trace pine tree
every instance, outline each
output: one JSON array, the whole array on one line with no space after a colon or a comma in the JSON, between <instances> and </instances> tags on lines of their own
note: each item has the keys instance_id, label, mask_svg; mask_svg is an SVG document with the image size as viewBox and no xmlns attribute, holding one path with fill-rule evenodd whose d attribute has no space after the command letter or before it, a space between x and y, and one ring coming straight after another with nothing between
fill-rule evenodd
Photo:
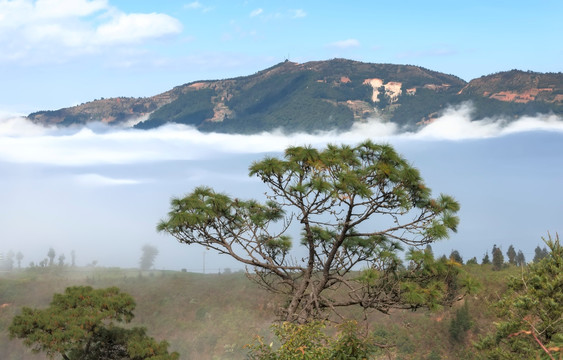
<instances>
[{"instance_id":1,"label":"pine tree","mask_svg":"<svg viewBox=\"0 0 563 360\"><path fill-rule=\"evenodd\" d=\"M49 250L47 255L49 259L49 266L53 266L54 264L54 260L56 255L55 250L51 247Z\"/></svg>"},{"instance_id":2,"label":"pine tree","mask_svg":"<svg viewBox=\"0 0 563 360\"><path fill-rule=\"evenodd\" d=\"M533 259L533 262L536 263L540 261L548 255L548 252L545 246L544 245L543 249L538 246L535 249L535 255Z\"/></svg>"},{"instance_id":3,"label":"pine tree","mask_svg":"<svg viewBox=\"0 0 563 360\"><path fill-rule=\"evenodd\" d=\"M495 323L496 327L495 331L482 339L477 345L478 349L486 350L486 359L563 359L563 290L563 249L557 235L554 240L548 235L548 240L544 240L550 251L544 259L533 263L520 274L510 278L507 291L495 306L501 321Z\"/></svg>"},{"instance_id":4,"label":"pine tree","mask_svg":"<svg viewBox=\"0 0 563 360\"><path fill-rule=\"evenodd\" d=\"M510 245L507 251L507 256L509 264L516 265L516 258L517 254L513 246L514 245Z\"/></svg>"},{"instance_id":5,"label":"pine tree","mask_svg":"<svg viewBox=\"0 0 563 360\"><path fill-rule=\"evenodd\" d=\"M460 254L457 250L452 250L449 257L450 259L455 261L460 264L463 264L463 259Z\"/></svg>"},{"instance_id":6,"label":"pine tree","mask_svg":"<svg viewBox=\"0 0 563 360\"><path fill-rule=\"evenodd\" d=\"M492 253L492 258L493 256L492 262L493 266L493 270L497 271L501 269L504 263L504 257L501 250L494 245Z\"/></svg>"},{"instance_id":7,"label":"pine tree","mask_svg":"<svg viewBox=\"0 0 563 360\"><path fill-rule=\"evenodd\" d=\"M482 265L487 265L491 263L490 258L488 252L486 252L482 260Z\"/></svg>"},{"instance_id":8,"label":"pine tree","mask_svg":"<svg viewBox=\"0 0 563 360\"><path fill-rule=\"evenodd\" d=\"M64 294L55 294L49 307L44 309L35 309L23 307L20 315L15 316L9 328L10 337L23 339L24 345L31 347L33 352L44 352L48 358L54 359L57 355L66 360L132 359L141 360L177 360L180 354L168 352L168 343L164 341L158 342L146 334L145 328L135 327L122 328L115 324L123 322L128 323L132 320L135 303L132 297L115 287L104 289L94 289L90 287L79 286L67 288Z\"/></svg>"},{"instance_id":9,"label":"pine tree","mask_svg":"<svg viewBox=\"0 0 563 360\"><path fill-rule=\"evenodd\" d=\"M516 257L516 262L517 266L521 266L519 267L526 265L525 257L521 250L519 250Z\"/></svg>"}]
</instances>

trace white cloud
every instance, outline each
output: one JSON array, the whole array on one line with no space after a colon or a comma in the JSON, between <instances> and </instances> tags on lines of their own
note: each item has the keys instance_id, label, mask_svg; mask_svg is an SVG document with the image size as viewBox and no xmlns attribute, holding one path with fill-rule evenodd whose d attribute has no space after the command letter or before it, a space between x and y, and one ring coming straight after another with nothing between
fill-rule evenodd
<instances>
[{"instance_id":1,"label":"white cloud","mask_svg":"<svg viewBox=\"0 0 563 360\"><path fill-rule=\"evenodd\" d=\"M11 1L0 1L0 61L11 62L15 61L27 63L62 62L73 56L105 51L114 50L113 46L137 44L144 41L177 34L182 31L182 25L177 19L165 14L153 13L147 14L125 13L114 7L110 6L106 0L15 0Z\"/></svg>"},{"instance_id":2,"label":"white cloud","mask_svg":"<svg viewBox=\"0 0 563 360\"><path fill-rule=\"evenodd\" d=\"M199 1L195 1L185 5L184 8L190 10L199 10L202 12L208 12L212 10L214 8L205 6L200 2Z\"/></svg>"},{"instance_id":3,"label":"white cloud","mask_svg":"<svg viewBox=\"0 0 563 360\"><path fill-rule=\"evenodd\" d=\"M345 49L358 47L360 46L360 42L356 39L347 39L345 40L337 41L329 44L329 47L337 48L341 49Z\"/></svg>"},{"instance_id":4,"label":"white cloud","mask_svg":"<svg viewBox=\"0 0 563 360\"><path fill-rule=\"evenodd\" d=\"M255 17L263 13L263 9L261 8L259 8L254 10L248 15L251 17Z\"/></svg>"},{"instance_id":5,"label":"white cloud","mask_svg":"<svg viewBox=\"0 0 563 360\"><path fill-rule=\"evenodd\" d=\"M51 19L57 19L71 17L78 17L87 16L102 10L106 10L109 6L107 0L36 0L35 7L36 15L39 17Z\"/></svg>"},{"instance_id":6,"label":"white cloud","mask_svg":"<svg viewBox=\"0 0 563 360\"><path fill-rule=\"evenodd\" d=\"M249 154L283 151L287 146L309 144L315 146L322 146L328 143L343 143L354 144L370 138L376 141L415 140L437 140L455 141L498 137L520 132L537 131L552 131L563 132L563 118L553 115L545 115L534 117L524 117L510 123L501 119L487 119L471 122L470 113L470 105L465 105L445 111L443 115L432 123L415 132L404 133L394 124L373 119L367 122L355 124L348 132L325 131L314 134L293 134L289 136L280 131L250 135L241 135L210 133L201 133L192 127L176 124L171 124L152 130L141 130L112 128L102 124L94 124L87 128L77 129L67 129L47 128L33 124L23 118L10 118L0 121L0 161L19 163L36 163L65 166L79 166L111 164L129 164L176 160L187 160L212 158L224 154Z\"/></svg>"},{"instance_id":7,"label":"white cloud","mask_svg":"<svg viewBox=\"0 0 563 360\"><path fill-rule=\"evenodd\" d=\"M133 185L140 184L146 182L146 181L137 180L133 179L122 179L109 177L98 174L89 173L85 174L77 175L74 177L77 182L82 185L89 186L110 186L129 185Z\"/></svg>"},{"instance_id":8,"label":"white cloud","mask_svg":"<svg viewBox=\"0 0 563 360\"><path fill-rule=\"evenodd\" d=\"M185 8L188 9L199 9L203 8L203 6L199 1L195 1L185 5Z\"/></svg>"},{"instance_id":9,"label":"white cloud","mask_svg":"<svg viewBox=\"0 0 563 360\"><path fill-rule=\"evenodd\" d=\"M479 139L497 137L515 133L531 131L554 131L563 132L563 119L555 115L540 115L533 117L526 116L512 122L502 119L492 119L488 118L479 120L472 121L470 116L472 109L470 103L464 103L461 106L447 109L439 118L422 128L418 132L407 135L415 138L424 139L456 140Z\"/></svg>"},{"instance_id":10,"label":"white cloud","mask_svg":"<svg viewBox=\"0 0 563 360\"><path fill-rule=\"evenodd\" d=\"M291 13L293 18L302 18L307 16L307 13L302 9L293 9L295 10L290 10Z\"/></svg>"},{"instance_id":11,"label":"white cloud","mask_svg":"<svg viewBox=\"0 0 563 360\"><path fill-rule=\"evenodd\" d=\"M109 23L104 24L97 28L96 33L98 42L111 44L120 43L130 43L143 41L148 39L161 37L167 35L180 33L182 29L181 23L176 19L165 14L160 14L153 13L149 14L122 14Z\"/></svg>"}]
</instances>

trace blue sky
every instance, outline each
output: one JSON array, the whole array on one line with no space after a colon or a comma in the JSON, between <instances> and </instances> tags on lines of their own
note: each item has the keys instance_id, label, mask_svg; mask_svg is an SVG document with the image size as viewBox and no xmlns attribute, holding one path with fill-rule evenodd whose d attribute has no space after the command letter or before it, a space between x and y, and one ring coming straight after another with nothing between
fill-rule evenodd
<instances>
[{"instance_id":1,"label":"blue sky","mask_svg":"<svg viewBox=\"0 0 563 360\"><path fill-rule=\"evenodd\" d=\"M50 247L70 258L70 251L75 249L79 266L96 261L102 266L136 267L144 243L159 247L156 268L201 270L204 250L179 244L174 239L155 232L155 224L167 213L170 198L190 192L195 186L207 185L237 197L260 198L264 190L258 180L246 177L248 165L266 154L277 156L290 144L322 147L329 143L357 144L367 138L392 144L420 171L435 194L449 193L461 202L459 233L433 247L438 255L457 249L466 259L475 256L479 259L496 244L505 251L511 243L529 259L548 231L562 234L563 194L563 119L555 115L470 121L471 104L446 109L434 123L406 134L393 125L373 119L344 133L303 134L288 136L280 132L251 135L202 134L195 129L177 124L146 131L92 124L83 128L61 128L36 126L20 116L35 111L61 108L104 97L154 95L186 82L248 75L288 59L299 63L339 57L374 63L412 64L459 76L465 80L500 71L515 69L549 72L562 72L563 46L563 1L224 1L0 0L0 205L0 252L23 251L23 265L41 262ZM209 252L207 269L241 268L237 263Z\"/></svg>"},{"instance_id":2,"label":"blue sky","mask_svg":"<svg viewBox=\"0 0 563 360\"><path fill-rule=\"evenodd\" d=\"M513 68L543 72L560 72L563 55L561 16L563 12L563 2L554 0L530 1L269 1L202 1L62 0L0 0L0 111L26 113L37 110L61 108L102 97L154 95L186 82L246 75L273 65L286 59L301 62L339 57L374 63L412 64L459 76L465 80Z\"/></svg>"}]
</instances>

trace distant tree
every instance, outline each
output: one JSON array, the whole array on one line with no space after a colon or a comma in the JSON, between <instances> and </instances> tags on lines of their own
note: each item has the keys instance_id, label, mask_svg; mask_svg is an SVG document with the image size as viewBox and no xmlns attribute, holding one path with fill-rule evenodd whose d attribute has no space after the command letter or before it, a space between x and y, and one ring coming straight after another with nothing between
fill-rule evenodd
<instances>
[{"instance_id":1,"label":"distant tree","mask_svg":"<svg viewBox=\"0 0 563 360\"><path fill-rule=\"evenodd\" d=\"M486 265L491 263L488 252L486 252L482 260L482 265Z\"/></svg>"},{"instance_id":2,"label":"distant tree","mask_svg":"<svg viewBox=\"0 0 563 360\"><path fill-rule=\"evenodd\" d=\"M453 250L450 254L449 258L452 260L453 260L460 264L463 264L463 259L460 254L457 250Z\"/></svg>"},{"instance_id":3,"label":"distant tree","mask_svg":"<svg viewBox=\"0 0 563 360\"><path fill-rule=\"evenodd\" d=\"M156 247L149 245L144 245L142 248L142 255L140 261L140 269L143 270L148 270L153 267L155 258L158 254L158 250Z\"/></svg>"},{"instance_id":4,"label":"distant tree","mask_svg":"<svg viewBox=\"0 0 563 360\"><path fill-rule=\"evenodd\" d=\"M44 352L50 359L58 355L65 360L122 360L126 359L137 360L176 360L180 356L176 353L168 353L168 342L158 342L147 335L144 328L135 327L126 329L116 326L114 322L130 323L136 303L130 295L120 292L118 288L96 289L90 287L78 286L67 288L64 294L55 294L49 307L41 310L24 307L20 315L15 316L9 328L10 338L21 338L26 346L30 347L34 353Z\"/></svg>"},{"instance_id":5,"label":"distant tree","mask_svg":"<svg viewBox=\"0 0 563 360\"><path fill-rule=\"evenodd\" d=\"M504 264L504 257L500 248L497 248L495 244L493 247L492 254L492 265L493 265L492 269L497 271L502 269L502 268Z\"/></svg>"},{"instance_id":6,"label":"distant tree","mask_svg":"<svg viewBox=\"0 0 563 360\"><path fill-rule=\"evenodd\" d=\"M513 246L514 245L510 245L508 249L506 255L507 253L508 262L509 264L516 265L516 258L517 254Z\"/></svg>"},{"instance_id":7,"label":"distant tree","mask_svg":"<svg viewBox=\"0 0 563 360\"><path fill-rule=\"evenodd\" d=\"M458 343L462 343L465 339L467 331L471 328L473 324L469 310L469 307L467 301L465 301L463 306L456 310L455 316L451 320L449 328L449 332L451 340Z\"/></svg>"},{"instance_id":8,"label":"distant tree","mask_svg":"<svg viewBox=\"0 0 563 360\"><path fill-rule=\"evenodd\" d=\"M18 251L18 253L16 255L16 259L18 263L18 269L21 269L21 261L23 260L24 256L21 252L22 251Z\"/></svg>"},{"instance_id":9,"label":"distant tree","mask_svg":"<svg viewBox=\"0 0 563 360\"><path fill-rule=\"evenodd\" d=\"M465 263L468 265L474 265L478 264L477 258L475 257L474 257L470 259Z\"/></svg>"},{"instance_id":10,"label":"distant tree","mask_svg":"<svg viewBox=\"0 0 563 360\"><path fill-rule=\"evenodd\" d=\"M258 177L269 189L266 202L262 204L254 200L247 201L221 194L207 187L199 187L185 197L172 200L170 213L158 226L158 230L167 232L186 244L197 244L230 256L255 270L248 275L269 291L285 295L288 301L279 310L280 319L292 322L305 322L318 318L324 318L337 309L353 305L386 312L394 308L406 309L431 308L454 301L464 289L457 277L459 268L449 261L437 261L422 249L428 244L447 237L449 232L457 230L459 205L451 196L441 195L433 200L418 171L388 145L379 145L367 141L355 147L330 145L324 151L306 147L289 147L282 159L269 157L250 166L250 175ZM294 241L285 233L293 219L302 229L300 242L306 254L301 262L289 253ZM403 245L412 246L406 258L414 264L405 270L399 255ZM349 271L363 267L360 273L349 276ZM392 224L388 227L374 228L374 224ZM280 222L282 226L271 228L274 222ZM348 291L333 291L339 288Z\"/></svg>"},{"instance_id":11,"label":"distant tree","mask_svg":"<svg viewBox=\"0 0 563 360\"><path fill-rule=\"evenodd\" d=\"M433 258L434 256L434 255L432 247L429 243L425 248L425 252L431 255L432 255Z\"/></svg>"},{"instance_id":12,"label":"distant tree","mask_svg":"<svg viewBox=\"0 0 563 360\"><path fill-rule=\"evenodd\" d=\"M535 249L535 254L533 260L535 263L540 261L548 255L548 252L546 247L540 248L540 246L537 246Z\"/></svg>"},{"instance_id":13,"label":"distant tree","mask_svg":"<svg viewBox=\"0 0 563 360\"><path fill-rule=\"evenodd\" d=\"M378 107L382 108L382 109L389 105L390 101L389 94L388 96L384 86L382 86L378 88L378 97L377 95L378 102Z\"/></svg>"},{"instance_id":14,"label":"distant tree","mask_svg":"<svg viewBox=\"0 0 563 360\"><path fill-rule=\"evenodd\" d=\"M71 253L71 266L74 267L76 266L75 262L76 258L76 255L75 250L72 250Z\"/></svg>"},{"instance_id":15,"label":"distant tree","mask_svg":"<svg viewBox=\"0 0 563 360\"><path fill-rule=\"evenodd\" d=\"M55 250L51 247L49 250L47 255L49 259L49 263L48 264L49 266L53 266L54 264L54 260L56 255Z\"/></svg>"},{"instance_id":16,"label":"distant tree","mask_svg":"<svg viewBox=\"0 0 563 360\"><path fill-rule=\"evenodd\" d=\"M563 359L563 249L557 235L553 240L550 235L544 241L550 250L544 259L533 263L522 273L510 278L507 291L495 307L501 320L495 323L496 327L495 331L484 337L477 345L479 349L485 350L488 359Z\"/></svg>"},{"instance_id":17,"label":"distant tree","mask_svg":"<svg viewBox=\"0 0 563 360\"><path fill-rule=\"evenodd\" d=\"M519 250L516 257L516 265L518 266L522 266L526 265L525 257L522 251L520 250Z\"/></svg>"},{"instance_id":18,"label":"distant tree","mask_svg":"<svg viewBox=\"0 0 563 360\"><path fill-rule=\"evenodd\" d=\"M66 258L64 254L60 254L58 258L58 265L62 267L63 265L64 267L64 262L65 258Z\"/></svg>"}]
</instances>

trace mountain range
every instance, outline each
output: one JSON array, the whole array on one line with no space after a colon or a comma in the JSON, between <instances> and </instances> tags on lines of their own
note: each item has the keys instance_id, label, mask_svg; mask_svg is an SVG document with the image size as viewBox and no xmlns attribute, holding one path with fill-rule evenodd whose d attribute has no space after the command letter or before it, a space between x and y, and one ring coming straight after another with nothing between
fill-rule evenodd
<instances>
[{"instance_id":1,"label":"mountain range","mask_svg":"<svg viewBox=\"0 0 563 360\"><path fill-rule=\"evenodd\" d=\"M36 123L47 125L70 126L96 122L147 129L154 128L167 123L178 123L191 125L205 132L254 133L281 128L287 132L328 130L332 129L347 130L355 123L375 118L395 123L404 129L412 129L431 122L449 107L471 102L473 106L472 119L501 118L509 120L522 116L550 113L563 115L563 73L541 73L513 70L480 77L467 82L458 77L411 65L377 64L341 59L332 60L301 63L286 61L251 75L223 80L205 80L187 83L155 96L142 98L121 97L96 100L75 106L52 111L39 111L28 115L28 119Z\"/></svg>"}]
</instances>

